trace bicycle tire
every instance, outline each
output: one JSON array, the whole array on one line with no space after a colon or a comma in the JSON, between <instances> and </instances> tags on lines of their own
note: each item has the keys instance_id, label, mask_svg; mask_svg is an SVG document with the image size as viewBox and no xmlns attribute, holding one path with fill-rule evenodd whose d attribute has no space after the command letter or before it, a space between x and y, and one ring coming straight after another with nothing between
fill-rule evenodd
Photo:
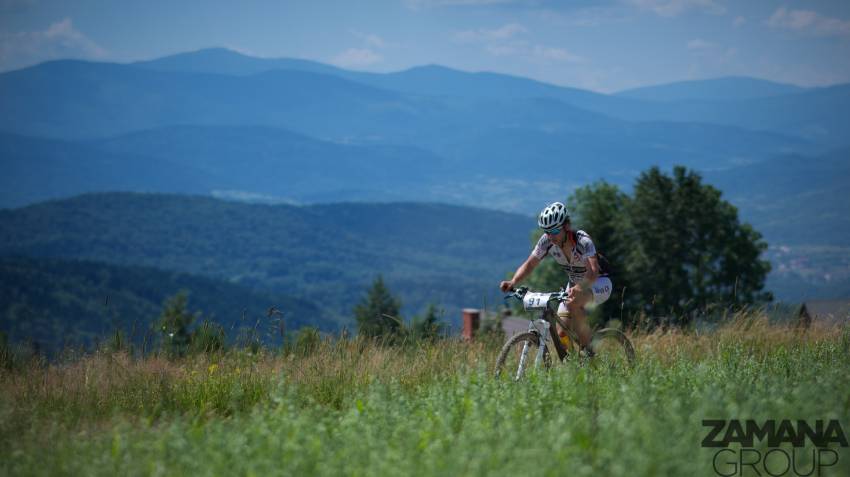
<instances>
[{"instance_id":1,"label":"bicycle tire","mask_svg":"<svg viewBox=\"0 0 850 477\"><path fill-rule=\"evenodd\" d=\"M590 345L595 361L607 361L613 364L618 362L630 366L634 365L636 359L636 355L633 345L626 335L620 330L613 328L606 328L597 331L593 334Z\"/></svg>"},{"instance_id":2,"label":"bicycle tire","mask_svg":"<svg viewBox=\"0 0 850 477\"><path fill-rule=\"evenodd\" d=\"M498 356L495 367L495 376L500 377L506 372L514 373L513 380L517 381L521 379L534 364L534 360L538 351L540 344L540 338L538 334L534 332L523 332L515 335L508 340L503 346ZM527 342L529 348L524 368L520 371L519 367L521 351ZM544 343L543 356L543 365L547 370L551 365L551 357L548 349Z\"/></svg>"}]
</instances>

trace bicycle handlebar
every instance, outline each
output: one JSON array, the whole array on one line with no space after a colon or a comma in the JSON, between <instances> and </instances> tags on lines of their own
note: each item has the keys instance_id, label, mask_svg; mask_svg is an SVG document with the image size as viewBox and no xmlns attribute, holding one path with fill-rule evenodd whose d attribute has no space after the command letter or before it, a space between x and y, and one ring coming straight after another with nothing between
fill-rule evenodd
<instances>
[{"instance_id":1,"label":"bicycle handlebar","mask_svg":"<svg viewBox=\"0 0 850 477\"><path fill-rule=\"evenodd\" d=\"M523 299L529 290L525 285L521 287L517 288L511 288L512 293L505 295L504 300L506 301L511 298L515 298L519 300L519 301L523 301ZM562 289L557 292L548 292L548 294L550 295L548 301L554 301L552 300L562 301L566 301L568 298L568 292L566 289ZM545 295L547 292L543 292Z\"/></svg>"}]
</instances>

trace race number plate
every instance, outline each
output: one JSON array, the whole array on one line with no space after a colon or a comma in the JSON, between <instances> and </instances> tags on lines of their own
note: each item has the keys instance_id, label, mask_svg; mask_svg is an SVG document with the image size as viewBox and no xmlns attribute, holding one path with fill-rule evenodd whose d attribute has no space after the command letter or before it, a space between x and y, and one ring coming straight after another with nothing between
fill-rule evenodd
<instances>
[{"instance_id":1,"label":"race number plate","mask_svg":"<svg viewBox=\"0 0 850 477\"><path fill-rule=\"evenodd\" d=\"M525 309L528 310L545 309L550 297L550 293L527 293L523 298L523 304Z\"/></svg>"}]
</instances>

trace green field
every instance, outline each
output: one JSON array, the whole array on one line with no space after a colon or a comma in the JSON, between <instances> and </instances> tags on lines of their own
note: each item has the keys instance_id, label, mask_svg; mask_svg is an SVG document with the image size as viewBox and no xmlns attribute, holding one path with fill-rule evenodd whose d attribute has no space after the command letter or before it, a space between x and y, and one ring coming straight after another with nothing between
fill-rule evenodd
<instances>
[{"instance_id":1,"label":"green field","mask_svg":"<svg viewBox=\"0 0 850 477\"><path fill-rule=\"evenodd\" d=\"M639 356L635 368L608 367L603 360L559 365L519 383L492 378L491 367L500 344L494 339L469 344L449 339L432 344L382 346L357 340L322 342L314 349L288 353L231 351L223 355L201 355L174 362L154 357L135 359L122 354L97 354L47 366L8 363L0 376L0 475L530 475L645 476L716 475L711 463L717 450L700 447L709 429L701 424L703 419L807 420L837 420L850 431L850 328L815 328L803 332L747 317L708 333L656 332L631 335ZM803 448L781 447L804 475L850 475L850 449L833 443L829 446L839 458L835 465L812 469L812 443ZM726 475L769 475L762 465L732 474L731 454L739 455L735 444L718 461L718 469ZM777 475L785 466L782 456L774 451L766 470ZM769 449L762 441L753 446L764 456ZM821 465L830 464L831 454L821 457Z\"/></svg>"}]
</instances>

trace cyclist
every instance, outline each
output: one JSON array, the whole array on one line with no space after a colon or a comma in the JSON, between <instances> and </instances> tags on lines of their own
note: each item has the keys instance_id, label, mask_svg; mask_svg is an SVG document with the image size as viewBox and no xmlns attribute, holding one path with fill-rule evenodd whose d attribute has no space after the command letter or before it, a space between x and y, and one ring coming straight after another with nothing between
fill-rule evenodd
<instances>
[{"instance_id":1,"label":"cyclist","mask_svg":"<svg viewBox=\"0 0 850 477\"><path fill-rule=\"evenodd\" d=\"M569 316L569 323L577 333L582 347L587 347L591 337L591 331L586 322L585 306L591 302L597 305L604 303L610 296L613 286L607 272L600 263L607 264L604 260L600 261L593 242L588 234L582 230L572 231L570 227L570 218L566 207L561 202L554 202L542 210L538 218L538 224L544 231L528 258L516 270L511 280L500 282L500 288L504 293L514 288L529 275L548 254L564 269L568 276L567 288L569 299L559 304L558 315L564 317Z\"/></svg>"}]
</instances>

